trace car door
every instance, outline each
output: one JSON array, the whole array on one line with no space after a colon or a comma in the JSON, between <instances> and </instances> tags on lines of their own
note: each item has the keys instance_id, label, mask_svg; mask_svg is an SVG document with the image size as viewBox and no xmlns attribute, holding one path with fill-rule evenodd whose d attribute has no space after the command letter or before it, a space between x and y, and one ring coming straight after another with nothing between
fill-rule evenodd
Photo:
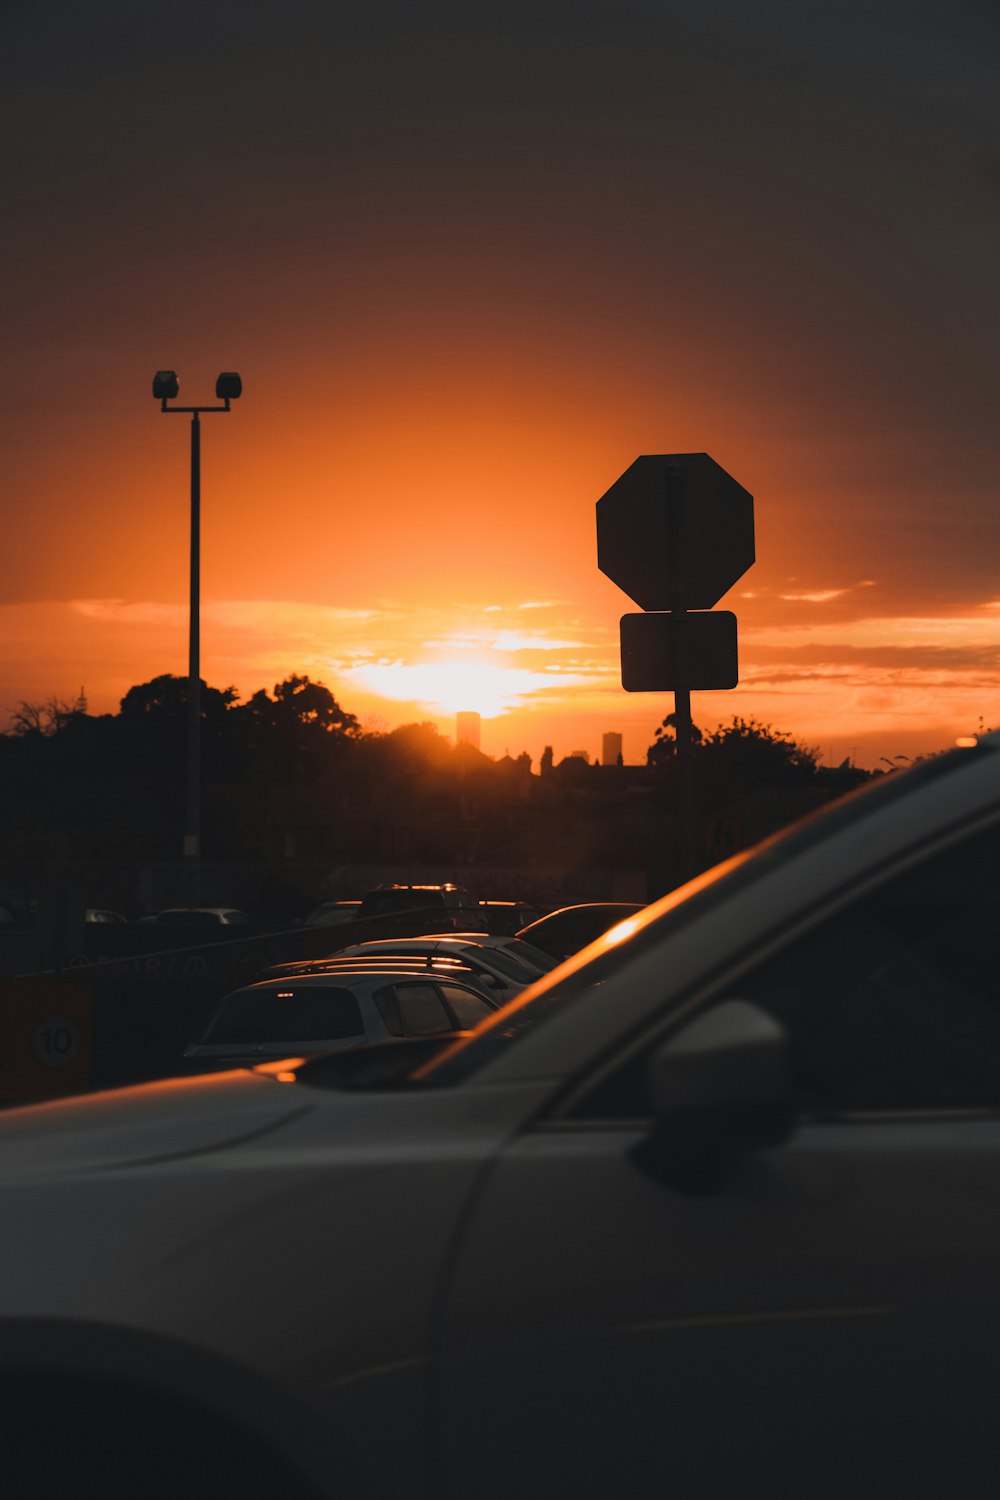
<instances>
[{"instance_id":1,"label":"car door","mask_svg":"<svg viewBox=\"0 0 1000 1500\"><path fill-rule=\"evenodd\" d=\"M458 1497L663 1495L717 1497L754 1493L792 1497L987 1495L996 1488L993 1430L1000 1386L1000 839L992 825L969 833L810 916L764 957L751 958L707 994L706 1004L739 996L769 1011L789 1032L798 1120L787 1144L742 1155L721 1185L701 1193L670 1186L637 1162L650 1138L645 1072L663 1029L578 1083L574 1094L510 1143L486 1180L458 1257L442 1333L438 1405L444 1493Z\"/></svg>"}]
</instances>

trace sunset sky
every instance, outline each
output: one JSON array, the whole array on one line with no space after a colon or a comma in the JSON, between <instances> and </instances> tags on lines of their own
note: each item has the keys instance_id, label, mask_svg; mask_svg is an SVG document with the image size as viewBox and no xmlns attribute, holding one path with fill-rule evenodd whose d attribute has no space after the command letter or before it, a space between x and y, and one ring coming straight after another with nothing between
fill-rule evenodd
<instances>
[{"instance_id":1,"label":"sunset sky","mask_svg":"<svg viewBox=\"0 0 1000 1500\"><path fill-rule=\"evenodd\" d=\"M244 399L203 423L203 677L247 696L297 670L322 681L371 728L431 718L450 735L456 709L480 710L487 754L598 751L603 730L622 732L626 761L639 761L672 700L620 689L617 619L634 605L596 569L595 502L638 454L707 451L756 497L757 563L719 604L739 616L741 681L735 692L694 695L694 720L707 730L737 713L774 723L834 762L921 754L1000 718L1000 531L998 430L1000 162L999 15L979 0L803 6L800 0L531 0L496 6L291 0L30 5L20 0L0 20L3 212L2 460L5 540L0 595L0 723L21 700L86 697L91 712L113 712L131 684L187 668L188 423L161 415L149 388L157 367L178 370L182 399L209 401L220 369L242 372Z\"/></svg>"}]
</instances>

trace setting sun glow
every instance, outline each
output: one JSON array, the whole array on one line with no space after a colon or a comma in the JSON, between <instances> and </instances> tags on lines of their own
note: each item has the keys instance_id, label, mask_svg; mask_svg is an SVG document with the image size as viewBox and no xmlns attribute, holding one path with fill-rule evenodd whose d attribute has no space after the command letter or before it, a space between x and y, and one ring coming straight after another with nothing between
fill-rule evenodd
<instances>
[{"instance_id":1,"label":"setting sun glow","mask_svg":"<svg viewBox=\"0 0 1000 1500\"><path fill-rule=\"evenodd\" d=\"M380 662L355 668L353 675L364 689L388 699L415 703L434 715L452 715L462 711L478 712L483 718L491 718L522 705L527 695L552 686L553 676L547 672L506 665L481 658L471 659L451 659L442 660Z\"/></svg>"}]
</instances>

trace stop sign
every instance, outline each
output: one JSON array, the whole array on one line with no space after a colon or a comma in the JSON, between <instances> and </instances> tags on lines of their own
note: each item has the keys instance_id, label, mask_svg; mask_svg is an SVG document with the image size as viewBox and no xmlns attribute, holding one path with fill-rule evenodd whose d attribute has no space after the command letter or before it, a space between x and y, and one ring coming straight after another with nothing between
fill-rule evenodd
<instances>
[{"instance_id":1,"label":"stop sign","mask_svg":"<svg viewBox=\"0 0 1000 1500\"><path fill-rule=\"evenodd\" d=\"M709 610L755 561L752 496L706 453L639 456L597 503L598 567L645 610L666 610L678 605L691 610Z\"/></svg>"}]
</instances>

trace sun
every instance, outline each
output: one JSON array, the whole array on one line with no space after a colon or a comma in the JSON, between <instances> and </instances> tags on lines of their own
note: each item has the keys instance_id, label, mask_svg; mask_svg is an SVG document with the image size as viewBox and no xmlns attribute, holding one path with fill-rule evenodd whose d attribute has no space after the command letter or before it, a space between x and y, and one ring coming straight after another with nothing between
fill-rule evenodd
<instances>
[{"instance_id":1,"label":"sun","mask_svg":"<svg viewBox=\"0 0 1000 1500\"><path fill-rule=\"evenodd\" d=\"M526 696L552 686L552 678L544 672L502 664L482 658L463 657L407 663L400 661L363 664L352 670L356 680L368 691L389 699L418 703L428 712L442 716L465 711L478 712L482 718L491 718L522 705Z\"/></svg>"}]
</instances>

